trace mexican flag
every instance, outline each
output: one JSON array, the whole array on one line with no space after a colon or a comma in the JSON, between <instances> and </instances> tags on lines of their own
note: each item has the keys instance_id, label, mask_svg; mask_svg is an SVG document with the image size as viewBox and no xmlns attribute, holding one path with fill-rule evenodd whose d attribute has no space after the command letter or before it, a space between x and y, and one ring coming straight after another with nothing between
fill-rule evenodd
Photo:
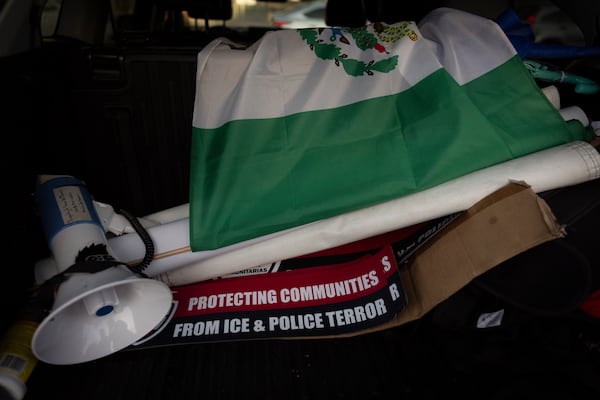
<instances>
[{"instance_id":1,"label":"mexican flag","mask_svg":"<svg viewBox=\"0 0 600 400\"><path fill-rule=\"evenodd\" d=\"M477 170L566 142L590 138L588 130L569 127L538 87L502 30L493 20L452 9L437 8L419 22L375 23L362 28L332 28L270 31L248 48L224 39L216 39L199 53L194 108L190 192L190 244L193 251L215 249L288 230L419 192Z\"/></svg>"}]
</instances>

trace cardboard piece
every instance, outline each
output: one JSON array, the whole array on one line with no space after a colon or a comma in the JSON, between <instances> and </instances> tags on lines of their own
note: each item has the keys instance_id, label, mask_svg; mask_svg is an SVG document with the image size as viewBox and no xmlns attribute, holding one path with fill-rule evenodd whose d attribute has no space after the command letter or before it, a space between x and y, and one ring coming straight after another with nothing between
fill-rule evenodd
<instances>
[{"instance_id":1,"label":"cardboard piece","mask_svg":"<svg viewBox=\"0 0 600 400\"><path fill-rule=\"evenodd\" d=\"M547 203L541 198L524 182L510 182L506 186L486 197L474 205L415 253L414 258L399 270L407 297L407 307L392 320L368 331L375 331L401 325L420 318L478 276L516 255L539 244L565 236L566 232L564 226L558 222ZM356 334L367 333L363 331Z\"/></svg>"}]
</instances>

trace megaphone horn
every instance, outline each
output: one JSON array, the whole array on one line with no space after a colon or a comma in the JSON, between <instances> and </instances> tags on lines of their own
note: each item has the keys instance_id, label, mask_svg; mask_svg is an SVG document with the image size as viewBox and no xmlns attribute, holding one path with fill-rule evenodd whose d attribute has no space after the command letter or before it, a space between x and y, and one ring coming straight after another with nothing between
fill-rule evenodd
<instances>
[{"instance_id":1,"label":"megaphone horn","mask_svg":"<svg viewBox=\"0 0 600 400\"><path fill-rule=\"evenodd\" d=\"M104 232L84 183L70 176L42 176L36 191L36 201L48 243L57 265L59 273L42 284L52 299L52 305L32 336L32 351L38 359L51 364L75 364L98 359L125 348L143 337L161 321L171 308L172 298L171 290L163 283L146 277L143 272L114 259L109 250Z\"/></svg>"}]
</instances>

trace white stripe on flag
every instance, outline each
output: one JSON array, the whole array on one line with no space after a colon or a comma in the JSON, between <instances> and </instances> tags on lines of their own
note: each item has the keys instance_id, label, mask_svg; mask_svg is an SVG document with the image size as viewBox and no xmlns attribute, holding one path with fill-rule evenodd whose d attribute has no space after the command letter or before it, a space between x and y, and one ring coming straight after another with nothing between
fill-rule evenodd
<instances>
[{"instance_id":1,"label":"white stripe on flag","mask_svg":"<svg viewBox=\"0 0 600 400\"><path fill-rule=\"evenodd\" d=\"M446 8L439 8L426 15L419 23L419 28L423 36L427 38L429 44L436 57L443 66L458 83L462 85L483 75L517 54L514 48L500 27L492 20L462 11ZM478 56L485 54L485 57Z\"/></svg>"},{"instance_id":2,"label":"white stripe on flag","mask_svg":"<svg viewBox=\"0 0 600 400\"><path fill-rule=\"evenodd\" d=\"M198 65L193 127L211 129L221 126L230 120L274 118L306 111L330 109L377 97L399 93L409 88L443 66L460 85L482 75L508 60L517 53L498 25L493 21L458 10L442 8L429 13L418 26L413 22L403 29L414 30L416 41L406 36L394 41L385 42L385 49L359 49L348 31L336 31L326 27L318 36L322 43L333 45L333 38L343 34L352 45L339 47L346 57L364 61L379 60L397 56L399 66L391 73L386 74L386 79L372 79L369 75L353 76L345 74L342 68L331 60L318 58L296 30L269 32L246 50L226 39L216 39L198 54ZM404 24L400 22L387 27L393 31ZM334 96L331 92L332 81L339 90ZM375 32L374 24L370 24L369 31ZM461 37L468 40L456 40Z\"/></svg>"}]
</instances>

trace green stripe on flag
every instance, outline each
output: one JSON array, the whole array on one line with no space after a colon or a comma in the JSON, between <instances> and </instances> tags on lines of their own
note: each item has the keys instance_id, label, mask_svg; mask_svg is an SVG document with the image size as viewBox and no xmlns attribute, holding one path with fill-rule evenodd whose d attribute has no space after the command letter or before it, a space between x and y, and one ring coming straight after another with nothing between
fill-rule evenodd
<instances>
[{"instance_id":1,"label":"green stripe on flag","mask_svg":"<svg viewBox=\"0 0 600 400\"><path fill-rule=\"evenodd\" d=\"M232 121L216 129L193 129L190 193L190 240L193 251L213 249L352 211L426 189L481 168L576 139L584 139L589 132L568 130L566 124L540 91L516 55L495 70L462 86L458 85L444 69L440 69L408 90L396 95L372 99L334 109L305 112L278 118Z\"/></svg>"}]
</instances>

